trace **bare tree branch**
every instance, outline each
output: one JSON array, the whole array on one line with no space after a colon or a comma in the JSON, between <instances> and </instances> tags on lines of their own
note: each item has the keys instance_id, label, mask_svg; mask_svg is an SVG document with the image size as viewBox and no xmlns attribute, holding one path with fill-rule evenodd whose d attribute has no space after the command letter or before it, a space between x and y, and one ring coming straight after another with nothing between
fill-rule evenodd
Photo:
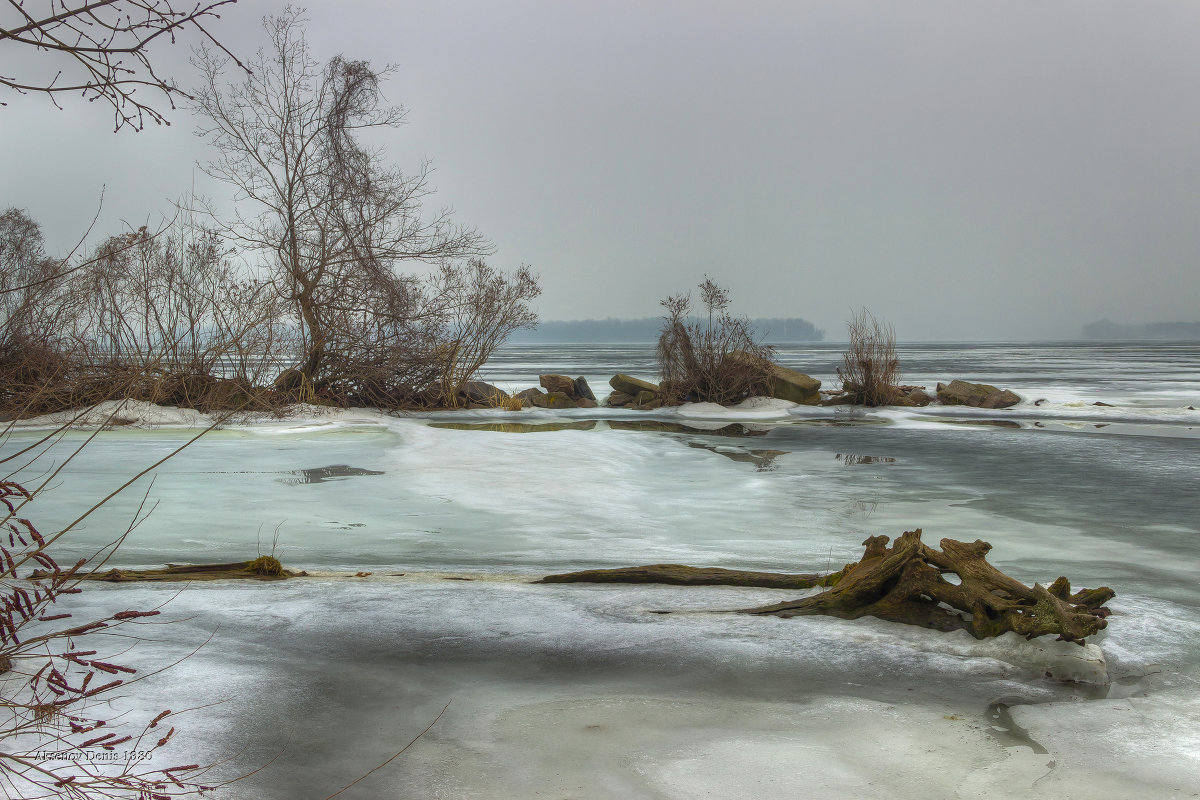
<instances>
[{"instance_id":1,"label":"bare tree branch","mask_svg":"<svg viewBox=\"0 0 1200 800\"><path fill-rule=\"evenodd\" d=\"M164 38L174 45L177 34L192 30L239 65L243 66L210 32L205 23L220 17L218 9L237 0L205 0L176 8L178 0L94 0L88 3L65 0L0 0L0 53L18 55L24 75L0 75L0 86L20 94L41 93L59 107L58 96L76 92L89 102L100 100L113 107L116 131L125 126L140 131L148 121L158 124L171 124L155 104L165 101L173 111L176 97L192 97L171 80L159 74L151 58L150 45ZM152 100L136 93L142 88L151 90Z\"/></svg>"}]
</instances>

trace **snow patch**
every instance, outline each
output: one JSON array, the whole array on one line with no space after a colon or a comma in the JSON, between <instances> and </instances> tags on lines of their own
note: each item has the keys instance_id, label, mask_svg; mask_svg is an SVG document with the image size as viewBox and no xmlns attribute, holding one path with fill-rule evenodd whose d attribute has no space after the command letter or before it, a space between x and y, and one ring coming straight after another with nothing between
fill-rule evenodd
<instances>
[{"instance_id":1,"label":"snow patch","mask_svg":"<svg viewBox=\"0 0 1200 800\"><path fill-rule=\"evenodd\" d=\"M736 420L773 418L784 419L788 416L790 410L798 405L790 401L767 397L751 397L732 407L723 406L713 403L686 403L676 408L675 413L679 416L687 418L699 418Z\"/></svg>"},{"instance_id":2,"label":"snow patch","mask_svg":"<svg viewBox=\"0 0 1200 800\"><path fill-rule=\"evenodd\" d=\"M90 428L107 426L116 427L150 428L169 427L196 428L207 427L213 424L213 418L196 410L157 405L139 400L125 399L113 401L105 401L89 408L72 411L58 412L13 422L14 427L25 429L56 428L72 424L77 427Z\"/></svg>"}]
</instances>

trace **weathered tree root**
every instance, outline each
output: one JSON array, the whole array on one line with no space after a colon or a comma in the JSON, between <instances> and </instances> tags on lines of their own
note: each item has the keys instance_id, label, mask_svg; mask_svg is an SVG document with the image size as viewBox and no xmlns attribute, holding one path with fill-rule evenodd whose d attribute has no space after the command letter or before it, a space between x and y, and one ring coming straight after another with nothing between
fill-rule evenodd
<instances>
[{"instance_id":1,"label":"weathered tree root","mask_svg":"<svg viewBox=\"0 0 1200 800\"><path fill-rule=\"evenodd\" d=\"M765 588L800 589L833 585L840 576L840 572L827 575L807 574L788 574L695 567L673 564L656 564L636 567L587 570L546 576L534 583L619 583L662 584L696 586L724 585Z\"/></svg>"},{"instance_id":2,"label":"weathered tree root","mask_svg":"<svg viewBox=\"0 0 1200 800\"><path fill-rule=\"evenodd\" d=\"M903 533L889 549L887 536L872 536L863 543L867 549L858 564L848 565L835 585L820 594L767 606L741 610L745 613L786 617L819 614L851 619L867 616L946 631L967 630L979 640L1012 631L1030 638L1055 633L1059 639L1083 644L1084 638L1105 628L1110 611L1103 605L1116 594L1106 587L1072 593L1068 580L1061 576L1047 588L1035 583L1032 589L999 571L984 559L992 545L980 540L970 543L942 538L939 551L921 543L921 529ZM942 575L957 574L961 583L950 583Z\"/></svg>"}]
</instances>

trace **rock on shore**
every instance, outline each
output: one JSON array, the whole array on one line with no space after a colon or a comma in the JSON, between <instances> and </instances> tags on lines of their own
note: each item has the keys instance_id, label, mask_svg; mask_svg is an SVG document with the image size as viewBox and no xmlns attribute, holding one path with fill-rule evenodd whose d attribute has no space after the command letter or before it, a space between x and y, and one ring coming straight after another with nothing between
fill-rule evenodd
<instances>
[{"instance_id":1,"label":"rock on shore","mask_svg":"<svg viewBox=\"0 0 1200 800\"><path fill-rule=\"evenodd\" d=\"M638 410L651 410L662 407L663 402L658 385L622 373L618 373L610 379L609 383L613 390L606 402L607 407L626 407Z\"/></svg>"},{"instance_id":2,"label":"rock on shore","mask_svg":"<svg viewBox=\"0 0 1200 800\"><path fill-rule=\"evenodd\" d=\"M805 405L816 405L821 401L820 393L821 381L803 373L775 364L771 364L769 381L772 397Z\"/></svg>"},{"instance_id":3,"label":"rock on shore","mask_svg":"<svg viewBox=\"0 0 1200 800\"><path fill-rule=\"evenodd\" d=\"M1002 390L992 385L979 383L973 383L956 379L949 384L937 383L937 397L943 405L962 405L990 409L1008 408L1020 402L1021 398L1010 390Z\"/></svg>"},{"instance_id":4,"label":"rock on shore","mask_svg":"<svg viewBox=\"0 0 1200 800\"><path fill-rule=\"evenodd\" d=\"M539 383L547 392L534 388L528 389L518 394L526 404L541 408L595 408L598 404L586 381L582 376L575 379L559 374L544 374L539 376Z\"/></svg>"},{"instance_id":5,"label":"rock on shore","mask_svg":"<svg viewBox=\"0 0 1200 800\"><path fill-rule=\"evenodd\" d=\"M613 390L635 397L642 391L648 391L657 394L660 386L622 373L618 373L608 381Z\"/></svg>"}]
</instances>

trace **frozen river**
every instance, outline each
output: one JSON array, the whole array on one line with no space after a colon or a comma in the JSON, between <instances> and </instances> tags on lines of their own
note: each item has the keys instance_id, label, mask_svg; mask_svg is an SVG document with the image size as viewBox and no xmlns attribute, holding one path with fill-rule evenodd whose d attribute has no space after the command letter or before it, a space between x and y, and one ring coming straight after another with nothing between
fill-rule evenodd
<instances>
[{"instance_id":1,"label":"frozen river","mask_svg":"<svg viewBox=\"0 0 1200 800\"><path fill-rule=\"evenodd\" d=\"M222 793L231 798L323 798L395 753L451 703L437 724L404 755L342 796L370 798L646 798L947 797L1200 797L1200 411L1200 347L1184 345L1024 345L917 346L901 352L907 383L981 379L1016 391L1024 402L1004 412L938 408L863 412L770 404L732 409L479 411L394 417L364 412L312 414L212 431L158 470L148 496L158 505L111 559L112 566L248 559L273 548L287 567L309 570L315 577L275 584L95 585L75 600L81 611L167 604L167 618L125 661L152 667L209 642L183 663L148 680L124 703L139 708L200 706L168 748L185 761L225 759L223 776L272 764ZM796 592L711 588L531 585L550 571L664 562L797 572L832 571L860 557L865 537L919 528L931 545L944 537L992 542L991 562L1027 584L1066 575L1075 587L1109 585L1117 591L1109 626L1098 638L1108 679L1081 665L1077 684L1045 677L1047 669L1068 675L1081 648L1063 643L985 642L871 620L781 619L711 613L786 599ZM170 425L104 431L65 470L37 514L42 529L53 527L192 434ZM654 378L648 347L546 347L509 348L490 364L485 377L511 389L534 385L538 371L586 375L598 393L616 370ZM91 554L123 530L147 487L140 483L73 533L60 559ZM782 347L782 362L833 384L836 346ZM4 446L10 449L38 435L21 430Z\"/></svg>"}]
</instances>

